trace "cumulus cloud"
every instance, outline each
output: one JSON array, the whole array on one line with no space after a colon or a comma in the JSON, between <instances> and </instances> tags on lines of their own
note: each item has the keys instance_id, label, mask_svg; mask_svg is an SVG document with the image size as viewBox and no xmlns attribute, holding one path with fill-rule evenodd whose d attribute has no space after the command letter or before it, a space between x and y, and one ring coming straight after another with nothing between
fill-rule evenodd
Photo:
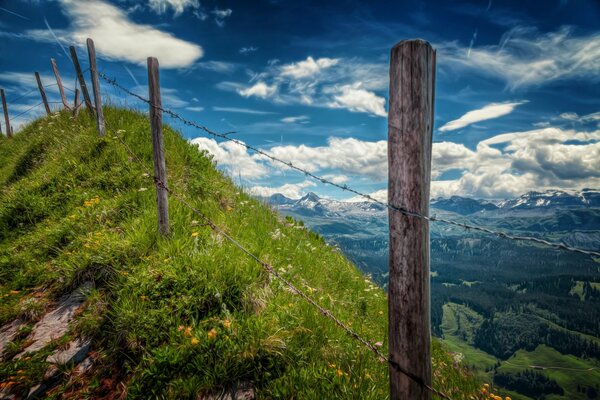
<instances>
[{"instance_id":1,"label":"cumulus cloud","mask_svg":"<svg viewBox=\"0 0 600 400\"><path fill-rule=\"evenodd\" d=\"M226 142L218 143L213 139L200 137L190 140L190 143L196 145L200 150L204 150L210 153L213 157L217 164L227 170L231 175L235 177L239 176L244 178L253 179L263 177L267 175L269 171L268 167L259 161L256 156L248 154L245 148L232 142Z\"/></svg>"},{"instance_id":2,"label":"cumulus cloud","mask_svg":"<svg viewBox=\"0 0 600 400\"><path fill-rule=\"evenodd\" d=\"M179 39L173 35L150 26L133 22L123 10L103 0L89 0L84 2L75 0L58 0L64 13L70 20L71 26L66 30L54 30L58 40L65 44L75 43L83 47L86 39L90 37L94 39L97 52L99 57L130 62L145 66L147 57L151 55L161 55L161 68L178 68L191 66L203 55L203 49L199 45ZM29 39L50 42L55 40L53 34L47 30L29 30L25 34Z\"/></svg>"},{"instance_id":3,"label":"cumulus cloud","mask_svg":"<svg viewBox=\"0 0 600 400\"><path fill-rule=\"evenodd\" d=\"M329 106L333 108L345 108L354 112L365 112L376 115L376 116L387 117L387 114L385 110L385 99L378 96L374 93L361 88L360 85L346 85L341 87L339 93L333 96L333 101L329 103Z\"/></svg>"},{"instance_id":4,"label":"cumulus cloud","mask_svg":"<svg viewBox=\"0 0 600 400\"><path fill-rule=\"evenodd\" d=\"M229 91L234 90L244 97L254 96L281 104L300 104L315 107L344 109L354 112L359 112L379 116L385 116L385 100L378 92L387 91L388 80L387 65L383 63L374 63L356 58L345 59L337 58L314 58L309 55L306 59L281 65L278 60L270 60L267 67L261 72L251 72L250 87L234 82L221 82L217 88Z\"/></svg>"},{"instance_id":5,"label":"cumulus cloud","mask_svg":"<svg viewBox=\"0 0 600 400\"><path fill-rule=\"evenodd\" d=\"M309 77L314 75L325 69L329 68L335 65L339 62L339 59L325 58L320 58L316 60L309 56L306 60L281 66L281 76L299 79Z\"/></svg>"},{"instance_id":6,"label":"cumulus cloud","mask_svg":"<svg viewBox=\"0 0 600 400\"><path fill-rule=\"evenodd\" d=\"M590 131L546 127L527 131L500 134L479 142L474 149L463 144L446 141L432 144L432 178L431 191L432 197L459 195L487 198L503 198L516 196L528 191L559 188L568 189L581 189L585 187L600 187L600 169L597 164L600 159L600 130ZM323 146L291 145L280 145L270 148L268 152L279 159L290 161L296 166L339 183L352 182L351 186L355 187L366 180L370 183L385 185L387 178L387 141L365 141L353 138L341 138L331 137ZM208 139L195 139L206 149L215 155L215 159L228 170L237 169L233 174L253 179L265 179L291 169L262 156L250 154L242 147L231 142L218 143ZM444 173L457 170L461 175L455 179L444 179Z\"/></svg>"},{"instance_id":7,"label":"cumulus cloud","mask_svg":"<svg viewBox=\"0 0 600 400\"><path fill-rule=\"evenodd\" d=\"M480 109L470 111L459 118L448 122L438 129L440 131L451 131L463 128L474 123L486 120L497 118L511 113L518 106L525 103L523 100L519 102L505 103L492 103L487 105Z\"/></svg>"},{"instance_id":8,"label":"cumulus cloud","mask_svg":"<svg viewBox=\"0 0 600 400\"><path fill-rule=\"evenodd\" d=\"M302 197L305 193L305 189L316 186L316 184L312 181L306 180L299 183L290 183L282 185L277 187L261 186L255 186L248 189L249 193L256 196L267 197L277 193L282 194L287 197L293 199L298 199Z\"/></svg>"},{"instance_id":9,"label":"cumulus cloud","mask_svg":"<svg viewBox=\"0 0 600 400\"><path fill-rule=\"evenodd\" d=\"M467 68L483 75L493 76L505 81L508 87L512 89L525 86L538 85L561 79L579 78L590 79L597 82L600 78L600 36L598 32L583 36L574 36L572 28L563 27L554 32L542 34L532 28L516 27L505 33L497 45L474 47L469 50L455 42L449 43L443 43L438 46L438 59L454 67Z\"/></svg>"},{"instance_id":10,"label":"cumulus cloud","mask_svg":"<svg viewBox=\"0 0 600 400\"><path fill-rule=\"evenodd\" d=\"M249 97L253 96L258 97L264 99L273 96L277 91L277 85L269 85L264 82L260 81L253 85L244 89L238 89L238 93L244 97Z\"/></svg>"},{"instance_id":11,"label":"cumulus cloud","mask_svg":"<svg viewBox=\"0 0 600 400\"><path fill-rule=\"evenodd\" d=\"M173 9L175 17L181 15L187 8L194 9L198 9L200 5L199 0L149 0L148 4L151 9L158 14L162 14L166 13L169 8Z\"/></svg>"}]
</instances>

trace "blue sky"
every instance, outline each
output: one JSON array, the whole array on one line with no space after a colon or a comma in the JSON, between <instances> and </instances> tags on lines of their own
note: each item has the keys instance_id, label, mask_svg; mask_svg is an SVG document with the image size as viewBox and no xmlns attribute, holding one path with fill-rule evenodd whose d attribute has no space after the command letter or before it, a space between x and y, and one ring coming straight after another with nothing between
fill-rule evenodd
<instances>
[{"instance_id":1,"label":"blue sky","mask_svg":"<svg viewBox=\"0 0 600 400\"><path fill-rule=\"evenodd\" d=\"M46 86L54 82L49 59L56 58L65 85L74 89L74 72L64 49L75 44L85 65L84 39L91 36L96 43L100 70L141 95L147 95L145 57L156 56L161 64L163 104L189 118L218 131L236 131L235 137L330 179L385 198L387 170L386 152L389 49L398 41L410 38L427 39L437 51L437 64L432 196L460 195L487 198L507 198L530 190L600 188L600 4L597 0L495 1L293 1L289 0L225 1L173 0L0 0L0 86L6 89L11 115L15 116L40 102L36 91L17 99L35 87L33 71L39 71ZM295 198L309 191L336 198L350 198L348 194L271 163L232 143L219 143L172 120L187 138L213 154L219 165L252 192L263 195L279 192ZM143 105L104 84L104 97L112 103L143 109ZM43 109L39 107L13 122L17 128ZM55 87L49 86L51 101L59 100Z\"/></svg>"}]
</instances>

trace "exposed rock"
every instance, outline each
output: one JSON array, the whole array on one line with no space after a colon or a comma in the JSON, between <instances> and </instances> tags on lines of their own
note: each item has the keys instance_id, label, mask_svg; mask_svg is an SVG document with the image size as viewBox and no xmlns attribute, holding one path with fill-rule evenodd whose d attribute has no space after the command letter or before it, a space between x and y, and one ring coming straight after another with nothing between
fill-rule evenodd
<instances>
[{"instance_id":1,"label":"exposed rock","mask_svg":"<svg viewBox=\"0 0 600 400\"><path fill-rule=\"evenodd\" d=\"M93 365L94 361L93 358L88 356L82 362L77 365L74 371L76 375L82 375L86 373L90 370Z\"/></svg>"},{"instance_id":2,"label":"exposed rock","mask_svg":"<svg viewBox=\"0 0 600 400\"><path fill-rule=\"evenodd\" d=\"M48 357L46 361L53 364L64 365L71 363L77 364L81 362L86 356L88 354L91 343L89 339L78 338L73 341L69 343L68 348L64 349L57 350L52 354Z\"/></svg>"},{"instance_id":3,"label":"exposed rock","mask_svg":"<svg viewBox=\"0 0 600 400\"><path fill-rule=\"evenodd\" d=\"M58 305L55 309L44 316L34 327L30 336L31 344L14 358L16 359L21 358L24 354L34 352L41 349L53 340L60 338L69 330L69 324L74 317L76 312L85 301L85 292L91 288L91 283L86 283L72 293L61 298Z\"/></svg>"},{"instance_id":4,"label":"exposed rock","mask_svg":"<svg viewBox=\"0 0 600 400\"><path fill-rule=\"evenodd\" d=\"M254 387L253 387L252 383L246 382L242 382L238 386L229 389L225 389L221 392L217 392L210 394L200 396L199 400L251 400L255 399Z\"/></svg>"},{"instance_id":5,"label":"exposed rock","mask_svg":"<svg viewBox=\"0 0 600 400\"><path fill-rule=\"evenodd\" d=\"M2 360L2 356L7 346L14 338L17 334L21 327L22 327L26 324L20 320L15 320L8 324L7 324L0 329L0 361Z\"/></svg>"}]
</instances>

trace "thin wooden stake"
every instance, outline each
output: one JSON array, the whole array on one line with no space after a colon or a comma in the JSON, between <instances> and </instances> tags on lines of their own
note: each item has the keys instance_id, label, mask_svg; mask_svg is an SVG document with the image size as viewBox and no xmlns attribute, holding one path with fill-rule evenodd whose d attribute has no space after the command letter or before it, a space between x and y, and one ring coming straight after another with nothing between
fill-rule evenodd
<instances>
[{"instance_id":1,"label":"thin wooden stake","mask_svg":"<svg viewBox=\"0 0 600 400\"><path fill-rule=\"evenodd\" d=\"M169 225L168 194L166 189L167 185L167 179L162 126L162 118L159 70L159 64L157 59L153 57L149 57L147 61L148 67L149 98L150 100L149 112L151 125L155 179L163 185L156 185L158 216L158 226L160 234L164 236L168 235L170 230Z\"/></svg>"},{"instance_id":2,"label":"thin wooden stake","mask_svg":"<svg viewBox=\"0 0 600 400\"><path fill-rule=\"evenodd\" d=\"M95 49L93 40L89 38L87 40L87 45L89 58L90 70L94 100L96 112L96 116L97 128L99 136L102 137L106 135L106 131L103 112L102 105L102 101L100 92L100 88L97 70Z\"/></svg>"},{"instance_id":3,"label":"thin wooden stake","mask_svg":"<svg viewBox=\"0 0 600 400\"><path fill-rule=\"evenodd\" d=\"M61 98L63 104L66 109L70 109L64 90L55 59L51 58L51 62L54 73L57 83Z\"/></svg>"},{"instance_id":4,"label":"thin wooden stake","mask_svg":"<svg viewBox=\"0 0 600 400\"><path fill-rule=\"evenodd\" d=\"M69 47L71 57L81 89L86 107L88 110L90 117L94 117L94 111L87 87L80 65L76 51L74 45Z\"/></svg>"},{"instance_id":5,"label":"thin wooden stake","mask_svg":"<svg viewBox=\"0 0 600 400\"><path fill-rule=\"evenodd\" d=\"M11 128L9 117L5 95L4 89L0 89L0 93L2 104L4 114L5 122L5 126L7 133L7 137L10 138L13 136L13 132Z\"/></svg>"},{"instance_id":6,"label":"thin wooden stake","mask_svg":"<svg viewBox=\"0 0 600 400\"><path fill-rule=\"evenodd\" d=\"M35 72L35 75L38 87L44 106L48 116L52 113L51 112L46 95L44 88L42 84L40 76L38 72Z\"/></svg>"},{"instance_id":7,"label":"thin wooden stake","mask_svg":"<svg viewBox=\"0 0 600 400\"><path fill-rule=\"evenodd\" d=\"M80 106L82 105L80 104L79 103L79 89L77 88L75 88L75 94L73 108L73 116L76 117L78 116Z\"/></svg>"},{"instance_id":8,"label":"thin wooden stake","mask_svg":"<svg viewBox=\"0 0 600 400\"><path fill-rule=\"evenodd\" d=\"M429 43L421 40L411 40L398 43L391 49L389 110L388 121L388 203L424 215L428 215L430 186L434 91L435 53ZM424 383L431 385L430 330L430 267L429 226L427 221L390 210L389 215L389 329L389 345L390 359L422 379ZM427 389L400 373L397 369L390 367L390 400L430 400L431 394Z\"/></svg>"}]
</instances>

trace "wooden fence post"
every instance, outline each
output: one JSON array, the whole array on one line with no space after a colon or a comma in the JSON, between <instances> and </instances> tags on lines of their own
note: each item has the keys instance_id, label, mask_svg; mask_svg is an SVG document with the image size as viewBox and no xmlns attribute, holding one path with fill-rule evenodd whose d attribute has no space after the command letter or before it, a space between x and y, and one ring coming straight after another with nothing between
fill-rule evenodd
<instances>
[{"instance_id":1,"label":"wooden fence post","mask_svg":"<svg viewBox=\"0 0 600 400\"><path fill-rule=\"evenodd\" d=\"M76 117L78 116L80 104L79 103L79 89L77 88L75 88L74 102L73 105L73 116Z\"/></svg>"},{"instance_id":2,"label":"wooden fence post","mask_svg":"<svg viewBox=\"0 0 600 400\"><path fill-rule=\"evenodd\" d=\"M89 58L90 70L92 85L95 106L96 112L96 120L99 137L105 136L106 132L103 112L102 107L102 100L101 98L99 82L97 70L95 49L93 40L89 37L87 40L87 46Z\"/></svg>"},{"instance_id":3,"label":"wooden fence post","mask_svg":"<svg viewBox=\"0 0 600 400\"><path fill-rule=\"evenodd\" d=\"M55 59L51 58L51 62L53 71L57 82L57 84L61 98L63 104L66 109L70 109L64 90L60 76L58 70Z\"/></svg>"},{"instance_id":4,"label":"wooden fence post","mask_svg":"<svg viewBox=\"0 0 600 400\"><path fill-rule=\"evenodd\" d=\"M429 43L421 40L400 41L391 49L388 130L388 203L423 215L428 215L430 186L435 69L435 53ZM390 208L389 215L389 337L389 351L391 360L418 377L426 384L431 385L430 327L430 309L429 222L423 219L405 215ZM431 398L431 392L390 366L390 396L392 400L409 399L422 400Z\"/></svg>"},{"instance_id":5,"label":"wooden fence post","mask_svg":"<svg viewBox=\"0 0 600 400\"><path fill-rule=\"evenodd\" d=\"M5 122L6 134L8 138L12 138L12 131L10 123L8 111L7 106L4 89L0 89L0 93L2 104L4 114Z\"/></svg>"},{"instance_id":6,"label":"wooden fence post","mask_svg":"<svg viewBox=\"0 0 600 400\"><path fill-rule=\"evenodd\" d=\"M74 46L69 47L71 57L81 89L86 106L90 115L90 117L94 117L94 113L93 108L87 87L80 65L77 55L76 50Z\"/></svg>"},{"instance_id":7,"label":"wooden fence post","mask_svg":"<svg viewBox=\"0 0 600 400\"><path fill-rule=\"evenodd\" d=\"M50 115L51 113L50 107L49 107L45 91L43 86L41 80L40 76L38 72L35 72L35 75L38 87L47 115Z\"/></svg>"},{"instance_id":8,"label":"wooden fence post","mask_svg":"<svg viewBox=\"0 0 600 400\"><path fill-rule=\"evenodd\" d=\"M153 57L147 58L148 70L148 76L149 98L150 102L149 111L151 126L155 180L161 182L165 187L160 185L156 185L158 215L158 222L159 232L165 236L169 234L168 194L166 189L167 183L166 167L164 149L162 125L162 108L160 91L159 64L157 59Z\"/></svg>"}]
</instances>

